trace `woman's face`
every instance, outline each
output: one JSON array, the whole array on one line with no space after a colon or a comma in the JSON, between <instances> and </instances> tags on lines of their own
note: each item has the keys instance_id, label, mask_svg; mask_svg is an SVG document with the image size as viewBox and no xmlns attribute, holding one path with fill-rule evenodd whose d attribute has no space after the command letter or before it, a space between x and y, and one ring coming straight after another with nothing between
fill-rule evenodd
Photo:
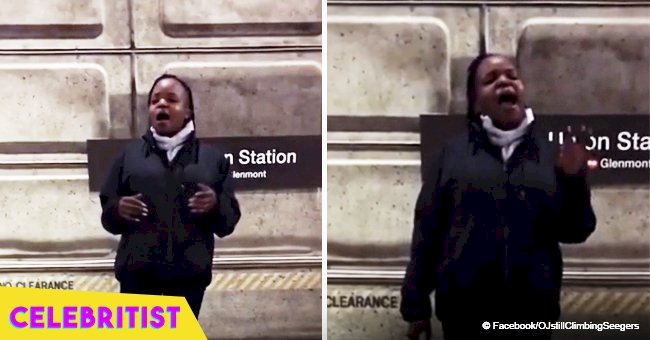
<instances>
[{"instance_id":1,"label":"woman's face","mask_svg":"<svg viewBox=\"0 0 650 340\"><path fill-rule=\"evenodd\" d=\"M164 136L173 136L184 127L191 114L186 91L180 83L174 79L170 78L166 78L159 81L154 87L149 104L149 113L151 125L158 134Z\"/></svg>"},{"instance_id":2,"label":"woman's face","mask_svg":"<svg viewBox=\"0 0 650 340\"><path fill-rule=\"evenodd\" d=\"M477 71L476 82L477 95L476 100L476 110L481 114L489 116L496 127L507 130L515 128L520 124L524 117L524 87L523 82L519 79L517 70L511 61L507 58L500 56L494 56L483 60Z\"/></svg>"}]
</instances>

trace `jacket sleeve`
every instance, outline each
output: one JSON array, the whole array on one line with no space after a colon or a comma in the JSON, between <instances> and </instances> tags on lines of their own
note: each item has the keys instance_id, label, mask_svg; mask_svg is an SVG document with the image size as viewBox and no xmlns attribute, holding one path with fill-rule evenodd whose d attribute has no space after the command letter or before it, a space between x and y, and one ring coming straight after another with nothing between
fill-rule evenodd
<instances>
[{"instance_id":1,"label":"jacket sleeve","mask_svg":"<svg viewBox=\"0 0 650 340\"><path fill-rule=\"evenodd\" d=\"M121 197L124 196L124 187L121 180L122 174L124 153L114 160L114 161L107 177L103 185L99 195L102 208L101 221L103 228L114 235L121 234L126 231L129 225L129 222L121 218L118 213L118 203Z\"/></svg>"},{"instance_id":2,"label":"jacket sleeve","mask_svg":"<svg viewBox=\"0 0 650 340\"><path fill-rule=\"evenodd\" d=\"M435 276L438 259L442 251L445 226L441 222L446 215L441 186L442 162L445 154L441 153L425 178L416 202L410 257L401 291L401 302L400 311L404 320L408 321L429 320L432 315L430 296L435 287Z\"/></svg>"},{"instance_id":3,"label":"jacket sleeve","mask_svg":"<svg viewBox=\"0 0 650 340\"><path fill-rule=\"evenodd\" d=\"M560 194L560 204L557 222L556 236L559 242L568 243L580 243L585 241L592 233L595 229L596 223L596 218L591 203L591 194L589 185L585 175L580 175L572 176L559 173L557 175Z\"/></svg>"},{"instance_id":4,"label":"jacket sleeve","mask_svg":"<svg viewBox=\"0 0 650 340\"><path fill-rule=\"evenodd\" d=\"M205 222L212 232L221 238L228 236L234 231L236 225L240 219L241 213L239 203L235 195L233 180L230 171L230 164L222 154L218 166L219 173L222 174L219 181L211 186L217 196L217 204L214 210L207 215Z\"/></svg>"}]
</instances>

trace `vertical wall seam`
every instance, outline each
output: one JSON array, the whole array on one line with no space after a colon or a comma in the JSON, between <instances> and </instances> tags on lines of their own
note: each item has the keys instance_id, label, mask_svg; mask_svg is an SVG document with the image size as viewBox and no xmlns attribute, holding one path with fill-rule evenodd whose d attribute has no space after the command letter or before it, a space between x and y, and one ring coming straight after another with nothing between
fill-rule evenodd
<instances>
[{"instance_id":1,"label":"vertical wall seam","mask_svg":"<svg viewBox=\"0 0 650 340\"><path fill-rule=\"evenodd\" d=\"M133 0L128 0L128 8L130 45L129 49L130 71L130 104L131 104L129 137L133 138L136 136L137 128L136 120L137 108L137 91L135 79L136 75L136 61L134 31L134 7Z\"/></svg>"},{"instance_id":2,"label":"vertical wall seam","mask_svg":"<svg viewBox=\"0 0 650 340\"><path fill-rule=\"evenodd\" d=\"M128 11L128 19L129 33L130 45L129 49L131 50L135 49L134 27L134 17L133 0L129 0L127 1Z\"/></svg>"},{"instance_id":3,"label":"vertical wall seam","mask_svg":"<svg viewBox=\"0 0 650 340\"><path fill-rule=\"evenodd\" d=\"M488 53L489 49L489 30L488 25L489 21L488 14L488 8L487 4L482 4L479 11L479 44L480 54Z\"/></svg>"}]
</instances>

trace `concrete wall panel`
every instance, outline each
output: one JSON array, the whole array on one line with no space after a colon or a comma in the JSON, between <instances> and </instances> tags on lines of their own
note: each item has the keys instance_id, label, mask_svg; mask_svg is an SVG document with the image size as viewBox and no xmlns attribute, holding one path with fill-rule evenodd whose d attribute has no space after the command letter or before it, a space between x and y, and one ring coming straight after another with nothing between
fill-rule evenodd
<instances>
[{"instance_id":1,"label":"concrete wall panel","mask_svg":"<svg viewBox=\"0 0 650 340\"><path fill-rule=\"evenodd\" d=\"M131 123L129 56L114 56L86 55L77 57L53 55L49 56L0 56L0 75L5 85L0 97L10 107L4 112L5 118L13 123L3 125L1 142L83 142L91 138L124 137L130 135Z\"/></svg>"},{"instance_id":2,"label":"concrete wall panel","mask_svg":"<svg viewBox=\"0 0 650 340\"><path fill-rule=\"evenodd\" d=\"M163 73L174 73L186 80L192 89L195 101L199 136L256 136L321 134L321 81L320 54L308 54L301 56L283 54L285 55L260 56L218 55L138 55L137 86L139 112L147 112L146 96L155 78ZM149 124L145 115L136 116L140 132Z\"/></svg>"},{"instance_id":3,"label":"concrete wall panel","mask_svg":"<svg viewBox=\"0 0 650 340\"><path fill-rule=\"evenodd\" d=\"M526 22L519 40L517 56L520 64L521 75L525 82L530 105L539 113L589 114L610 114L614 113L627 114L650 113L650 18L614 20L607 19L535 18Z\"/></svg>"},{"instance_id":4,"label":"concrete wall panel","mask_svg":"<svg viewBox=\"0 0 650 340\"><path fill-rule=\"evenodd\" d=\"M0 5L0 49L63 49L118 48L124 48L129 46L129 9L127 0L84 0L78 1L56 0L45 1L33 0L16 1L8 0L1 0Z\"/></svg>"},{"instance_id":5,"label":"concrete wall panel","mask_svg":"<svg viewBox=\"0 0 650 340\"><path fill-rule=\"evenodd\" d=\"M226 0L215 1L205 0L178 1L168 0L154 1L134 0L133 14L135 31L134 39L137 47L198 47L300 45L320 45L321 23L321 0L295 1L246 0L242 1Z\"/></svg>"}]
</instances>

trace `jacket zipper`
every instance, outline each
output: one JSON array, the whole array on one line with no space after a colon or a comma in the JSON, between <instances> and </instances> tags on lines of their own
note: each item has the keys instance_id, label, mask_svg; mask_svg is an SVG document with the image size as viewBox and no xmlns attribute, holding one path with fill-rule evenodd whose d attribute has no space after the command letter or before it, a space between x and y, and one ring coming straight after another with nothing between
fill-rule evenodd
<instances>
[{"instance_id":1,"label":"jacket zipper","mask_svg":"<svg viewBox=\"0 0 650 340\"><path fill-rule=\"evenodd\" d=\"M172 213L171 220L171 225L168 226L168 236L167 234L168 240L168 245L167 249L168 257L167 259L170 264L173 264L174 260L173 247L173 236L172 229L175 223L175 215L176 214Z\"/></svg>"},{"instance_id":2,"label":"jacket zipper","mask_svg":"<svg viewBox=\"0 0 650 340\"><path fill-rule=\"evenodd\" d=\"M505 266L504 271L504 284L508 286L509 274L509 269L508 248L509 228L509 224L507 218L510 212L506 211L501 213L504 213L503 221L505 222L503 226L504 257ZM510 180L511 182L511 175L506 161L504 161L504 169L506 173L507 177L506 184L506 189L509 190L511 189ZM509 194L511 193L506 192L506 208L508 211L511 207Z\"/></svg>"},{"instance_id":3,"label":"jacket zipper","mask_svg":"<svg viewBox=\"0 0 650 340\"><path fill-rule=\"evenodd\" d=\"M510 162L518 156L517 152L521 147L521 143L516 146L507 161L503 159L503 170L506 175L506 181L505 186L507 190L506 192L505 199L506 203L505 208L507 211L501 212L504 214L501 220L505 222L503 225L504 258L505 266L503 276L504 274L504 282L507 286L509 278L509 263L508 252L509 224L507 218L511 213L509 210L513 207L511 201L513 195L517 196L517 192L513 191L511 185L511 176L513 169Z\"/></svg>"},{"instance_id":4,"label":"jacket zipper","mask_svg":"<svg viewBox=\"0 0 650 340\"><path fill-rule=\"evenodd\" d=\"M170 223L167 227L167 257L166 255L167 268L168 270L170 265L173 265L174 260L173 247L173 229L175 222L175 215L173 207L172 210ZM167 184L173 183L174 172L173 171L173 162L166 161L167 166L168 178L170 179ZM169 197L173 197L169 191Z\"/></svg>"},{"instance_id":5,"label":"jacket zipper","mask_svg":"<svg viewBox=\"0 0 650 340\"><path fill-rule=\"evenodd\" d=\"M504 232L504 240L505 246L504 244L505 252L504 256L505 258L505 263L504 278L506 285L508 284L509 274L509 269L508 250L508 238L507 236L508 232L508 228L506 225Z\"/></svg>"}]
</instances>

